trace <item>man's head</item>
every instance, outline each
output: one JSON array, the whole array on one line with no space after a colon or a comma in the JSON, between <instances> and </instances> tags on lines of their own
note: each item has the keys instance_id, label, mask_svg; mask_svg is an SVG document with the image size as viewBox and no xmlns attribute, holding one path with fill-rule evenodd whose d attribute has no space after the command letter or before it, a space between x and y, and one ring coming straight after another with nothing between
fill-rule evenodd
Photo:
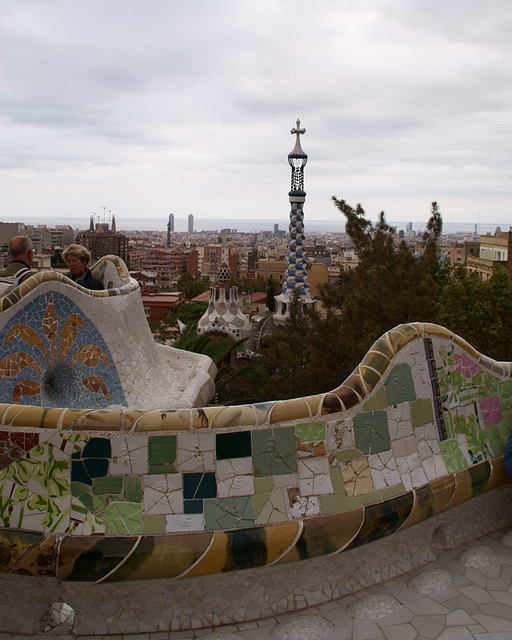
<instances>
[{"instance_id":1,"label":"man's head","mask_svg":"<svg viewBox=\"0 0 512 640\"><path fill-rule=\"evenodd\" d=\"M30 267L32 266L34 255L32 244L30 239L24 236L15 236L9 242L8 251L11 261L18 260L25 262Z\"/></svg>"}]
</instances>

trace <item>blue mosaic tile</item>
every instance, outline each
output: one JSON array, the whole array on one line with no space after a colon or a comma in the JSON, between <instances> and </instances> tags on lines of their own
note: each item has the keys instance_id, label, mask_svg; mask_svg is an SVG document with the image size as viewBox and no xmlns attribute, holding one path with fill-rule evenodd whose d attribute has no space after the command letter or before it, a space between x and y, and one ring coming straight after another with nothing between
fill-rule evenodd
<instances>
[{"instance_id":1,"label":"blue mosaic tile","mask_svg":"<svg viewBox=\"0 0 512 640\"><path fill-rule=\"evenodd\" d=\"M0 331L0 344L8 354L2 361L0 368L0 402L9 403L13 402L39 406L79 408L102 408L111 404L126 405L123 389L109 350L97 328L89 319L68 297L56 292L45 292L23 306Z\"/></svg>"},{"instance_id":2,"label":"blue mosaic tile","mask_svg":"<svg viewBox=\"0 0 512 640\"><path fill-rule=\"evenodd\" d=\"M217 495L217 489L215 473L209 472L203 473L183 473L183 496L185 500L190 499L198 499L215 498Z\"/></svg>"},{"instance_id":3,"label":"blue mosaic tile","mask_svg":"<svg viewBox=\"0 0 512 640\"><path fill-rule=\"evenodd\" d=\"M203 500L184 500L184 514L198 514L203 513L204 508L203 505L204 505Z\"/></svg>"},{"instance_id":4,"label":"blue mosaic tile","mask_svg":"<svg viewBox=\"0 0 512 640\"><path fill-rule=\"evenodd\" d=\"M235 432L231 433L217 434L216 439L216 450L217 460L221 460L234 458L249 457L252 455L251 439L250 431L243 431L241 432Z\"/></svg>"}]
</instances>

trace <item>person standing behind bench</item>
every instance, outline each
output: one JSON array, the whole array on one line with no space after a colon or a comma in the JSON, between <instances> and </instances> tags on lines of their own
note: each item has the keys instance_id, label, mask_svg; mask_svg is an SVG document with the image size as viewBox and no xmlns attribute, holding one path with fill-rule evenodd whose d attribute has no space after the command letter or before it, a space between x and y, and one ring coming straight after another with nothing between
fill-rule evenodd
<instances>
[{"instance_id":1,"label":"person standing behind bench","mask_svg":"<svg viewBox=\"0 0 512 640\"><path fill-rule=\"evenodd\" d=\"M91 259L91 255L85 247L75 244L71 244L63 251L62 256L68 265L69 271L66 275L75 282L85 288L92 290L104 290L104 284L92 276L91 272L87 265Z\"/></svg>"},{"instance_id":2,"label":"person standing behind bench","mask_svg":"<svg viewBox=\"0 0 512 640\"><path fill-rule=\"evenodd\" d=\"M0 273L0 277L7 276L16 276L21 270L25 271L19 278L18 284L22 283L28 278L37 272L30 270L34 260L34 251L30 239L24 236L16 236L11 239L8 244L8 254L11 262Z\"/></svg>"}]
</instances>

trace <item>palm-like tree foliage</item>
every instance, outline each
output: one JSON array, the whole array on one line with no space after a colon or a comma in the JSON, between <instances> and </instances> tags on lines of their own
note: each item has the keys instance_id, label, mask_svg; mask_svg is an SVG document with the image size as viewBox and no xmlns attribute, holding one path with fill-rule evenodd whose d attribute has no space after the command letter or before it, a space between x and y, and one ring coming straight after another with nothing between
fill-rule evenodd
<instances>
[{"instance_id":1,"label":"palm-like tree foliage","mask_svg":"<svg viewBox=\"0 0 512 640\"><path fill-rule=\"evenodd\" d=\"M218 368L218 372L215 379L216 396L225 396L229 385L236 379L242 376L250 375L253 369L252 365L233 366L230 361L232 354L242 349L248 338L238 339L216 334L197 334L197 322L187 324L172 347L209 356ZM231 403L237 398L230 398Z\"/></svg>"}]
</instances>

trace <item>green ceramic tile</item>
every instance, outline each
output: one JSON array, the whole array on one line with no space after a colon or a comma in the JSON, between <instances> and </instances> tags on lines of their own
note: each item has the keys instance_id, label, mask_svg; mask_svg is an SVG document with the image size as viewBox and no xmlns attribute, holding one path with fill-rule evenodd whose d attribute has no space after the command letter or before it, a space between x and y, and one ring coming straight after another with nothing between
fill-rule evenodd
<instances>
[{"instance_id":1,"label":"green ceramic tile","mask_svg":"<svg viewBox=\"0 0 512 640\"><path fill-rule=\"evenodd\" d=\"M361 450L364 455L379 453L390 449L390 443L387 419L387 414L383 411L376 411L357 414L354 418L355 438L356 446Z\"/></svg>"},{"instance_id":2,"label":"green ceramic tile","mask_svg":"<svg viewBox=\"0 0 512 640\"><path fill-rule=\"evenodd\" d=\"M250 527L254 527L254 514L251 497L235 497L226 499L204 500L204 511L206 527L207 530L218 530Z\"/></svg>"},{"instance_id":3,"label":"green ceramic tile","mask_svg":"<svg viewBox=\"0 0 512 640\"><path fill-rule=\"evenodd\" d=\"M177 473L176 469L174 465L176 458L177 440L176 436L149 436L148 449L149 473L154 474Z\"/></svg>"},{"instance_id":4,"label":"green ceramic tile","mask_svg":"<svg viewBox=\"0 0 512 640\"><path fill-rule=\"evenodd\" d=\"M512 409L512 380L508 380L499 382L499 394L503 411L507 410Z\"/></svg>"},{"instance_id":5,"label":"green ceramic tile","mask_svg":"<svg viewBox=\"0 0 512 640\"><path fill-rule=\"evenodd\" d=\"M315 422L296 425L296 433L299 438L305 442L310 441L317 441L325 439L325 433L326 425L325 421L319 421Z\"/></svg>"},{"instance_id":6,"label":"green ceramic tile","mask_svg":"<svg viewBox=\"0 0 512 640\"><path fill-rule=\"evenodd\" d=\"M125 476L125 489L124 493L125 497L129 502L138 503L142 502L143 493L141 477L139 476Z\"/></svg>"},{"instance_id":7,"label":"green ceramic tile","mask_svg":"<svg viewBox=\"0 0 512 640\"><path fill-rule=\"evenodd\" d=\"M391 372L387 380L385 385L388 403L389 405L393 405L416 400L416 396L412 372L408 364L403 363L394 367Z\"/></svg>"},{"instance_id":8,"label":"green ceramic tile","mask_svg":"<svg viewBox=\"0 0 512 640\"><path fill-rule=\"evenodd\" d=\"M324 495L320 496L320 500L322 512L325 515L339 512L343 512L348 510L348 504L346 496L341 494L336 494L332 495Z\"/></svg>"},{"instance_id":9,"label":"green ceramic tile","mask_svg":"<svg viewBox=\"0 0 512 640\"><path fill-rule=\"evenodd\" d=\"M143 518L143 533L156 535L165 533L166 519L164 515L144 515Z\"/></svg>"},{"instance_id":10,"label":"green ceramic tile","mask_svg":"<svg viewBox=\"0 0 512 640\"><path fill-rule=\"evenodd\" d=\"M160 464L150 465L149 470L149 474L174 474L178 473L176 467L171 463L166 463L164 464Z\"/></svg>"},{"instance_id":11,"label":"green ceramic tile","mask_svg":"<svg viewBox=\"0 0 512 640\"><path fill-rule=\"evenodd\" d=\"M15 501L4 497L0 496L0 524L6 527L10 526L11 515L13 511L15 505Z\"/></svg>"},{"instance_id":12,"label":"green ceramic tile","mask_svg":"<svg viewBox=\"0 0 512 640\"><path fill-rule=\"evenodd\" d=\"M414 428L433 422L434 420L433 404L431 399L427 398L425 399L418 399L410 403L411 415L411 420L413 428Z\"/></svg>"},{"instance_id":13,"label":"green ceramic tile","mask_svg":"<svg viewBox=\"0 0 512 640\"><path fill-rule=\"evenodd\" d=\"M254 516L257 517L267 502L269 498L269 493L261 494L256 494L252 496L252 501Z\"/></svg>"},{"instance_id":14,"label":"green ceramic tile","mask_svg":"<svg viewBox=\"0 0 512 640\"><path fill-rule=\"evenodd\" d=\"M90 510L84 504L80 504L75 502L73 502L71 506L71 511L72 517L78 518L77 517L81 520L84 520L83 516L87 515L87 514ZM91 503L92 501L92 496L88 496L91 498Z\"/></svg>"},{"instance_id":15,"label":"green ceramic tile","mask_svg":"<svg viewBox=\"0 0 512 640\"><path fill-rule=\"evenodd\" d=\"M389 406L385 388L381 387L363 406L363 411L370 411L384 409Z\"/></svg>"},{"instance_id":16,"label":"green ceramic tile","mask_svg":"<svg viewBox=\"0 0 512 640\"><path fill-rule=\"evenodd\" d=\"M124 494L101 494L103 495L93 496L93 511L96 516L100 517L104 517L108 504L112 501L120 502L124 500Z\"/></svg>"},{"instance_id":17,"label":"green ceramic tile","mask_svg":"<svg viewBox=\"0 0 512 640\"><path fill-rule=\"evenodd\" d=\"M344 490L343 482L340 471L337 467L336 469L331 469L330 476L334 491L334 495L324 495L320 496L320 500L322 508L322 513L326 514L339 512L348 510L347 499Z\"/></svg>"},{"instance_id":18,"label":"green ceramic tile","mask_svg":"<svg viewBox=\"0 0 512 640\"><path fill-rule=\"evenodd\" d=\"M400 484L382 489L379 492L383 500L386 500L401 494L406 493L406 489L402 483Z\"/></svg>"},{"instance_id":19,"label":"green ceramic tile","mask_svg":"<svg viewBox=\"0 0 512 640\"><path fill-rule=\"evenodd\" d=\"M71 488L71 492L72 496L79 498L85 493L90 493L90 487L87 485L83 483L79 482L71 482L70 484Z\"/></svg>"},{"instance_id":20,"label":"green ceramic tile","mask_svg":"<svg viewBox=\"0 0 512 640\"><path fill-rule=\"evenodd\" d=\"M123 476L117 476L113 477L94 478L92 488L93 490L93 495L110 494L122 494L123 490Z\"/></svg>"},{"instance_id":21,"label":"green ceramic tile","mask_svg":"<svg viewBox=\"0 0 512 640\"><path fill-rule=\"evenodd\" d=\"M358 509L362 507L362 504L361 497L349 497L351 498L346 498L347 508L347 510L351 510Z\"/></svg>"},{"instance_id":22,"label":"green ceramic tile","mask_svg":"<svg viewBox=\"0 0 512 640\"><path fill-rule=\"evenodd\" d=\"M250 457L252 454L251 443L251 436L249 431L243 431L239 432L217 434L216 439L216 451L217 459L220 460L246 457Z\"/></svg>"},{"instance_id":23,"label":"green ceramic tile","mask_svg":"<svg viewBox=\"0 0 512 640\"><path fill-rule=\"evenodd\" d=\"M349 449L339 450L335 453L337 460L342 461L346 461L363 457L363 454L361 450L356 448L351 448Z\"/></svg>"},{"instance_id":24,"label":"green ceramic tile","mask_svg":"<svg viewBox=\"0 0 512 640\"><path fill-rule=\"evenodd\" d=\"M272 429L268 429L256 430L252 432L253 452L253 462L256 477L260 477L289 474L297 472L296 446L295 439L295 427L279 427Z\"/></svg>"},{"instance_id":25,"label":"green ceramic tile","mask_svg":"<svg viewBox=\"0 0 512 640\"><path fill-rule=\"evenodd\" d=\"M445 425L449 439L455 437L455 427L453 419L451 412L443 412L443 414Z\"/></svg>"},{"instance_id":26,"label":"green ceramic tile","mask_svg":"<svg viewBox=\"0 0 512 640\"><path fill-rule=\"evenodd\" d=\"M93 501L93 497L89 492L88 494L87 492L82 494L79 498L80 501L88 511L93 512L94 510Z\"/></svg>"},{"instance_id":27,"label":"green ceramic tile","mask_svg":"<svg viewBox=\"0 0 512 640\"><path fill-rule=\"evenodd\" d=\"M467 468L467 462L462 452L459 447L458 441L454 438L439 442L442 455L448 471L450 474Z\"/></svg>"},{"instance_id":28,"label":"green ceramic tile","mask_svg":"<svg viewBox=\"0 0 512 640\"><path fill-rule=\"evenodd\" d=\"M265 478L255 478L254 483L255 493L269 493L273 490L274 486L274 481L273 477L267 477Z\"/></svg>"},{"instance_id":29,"label":"green ceramic tile","mask_svg":"<svg viewBox=\"0 0 512 640\"><path fill-rule=\"evenodd\" d=\"M338 467L330 470L330 475L334 493L339 494L344 494L344 486L343 481L340 470Z\"/></svg>"},{"instance_id":30,"label":"green ceramic tile","mask_svg":"<svg viewBox=\"0 0 512 640\"><path fill-rule=\"evenodd\" d=\"M143 522L142 505L125 502L111 502L108 505L104 515L106 535L121 535L132 534L141 535L143 532Z\"/></svg>"},{"instance_id":31,"label":"green ceramic tile","mask_svg":"<svg viewBox=\"0 0 512 640\"><path fill-rule=\"evenodd\" d=\"M512 422L507 416L496 425L488 425L486 428L486 432L489 439L489 442L496 457L504 454L509 435L512 429ZM510 414L510 411L505 412Z\"/></svg>"},{"instance_id":32,"label":"green ceramic tile","mask_svg":"<svg viewBox=\"0 0 512 640\"><path fill-rule=\"evenodd\" d=\"M361 504L364 505L362 506L371 504L380 503L382 499L380 493L376 492L374 493L368 494L360 496Z\"/></svg>"},{"instance_id":33,"label":"green ceramic tile","mask_svg":"<svg viewBox=\"0 0 512 640\"><path fill-rule=\"evenodd\" d=\"M377 397L373 396L368 400L362 406L363 411L371 411L379 409L376 398Z\"/></svg>"}]
</instances>

